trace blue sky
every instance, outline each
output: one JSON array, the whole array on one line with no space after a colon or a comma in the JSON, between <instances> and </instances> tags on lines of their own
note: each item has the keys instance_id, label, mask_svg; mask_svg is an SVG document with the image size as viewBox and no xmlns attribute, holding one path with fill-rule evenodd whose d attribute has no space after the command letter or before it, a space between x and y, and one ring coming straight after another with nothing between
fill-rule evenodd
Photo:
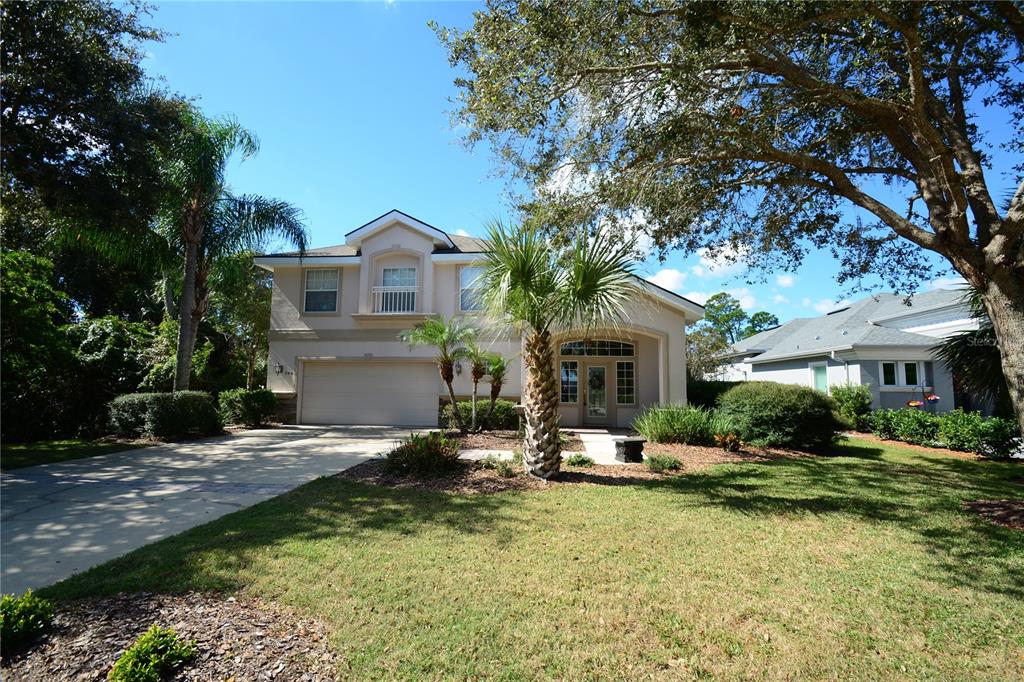
<instances>
[{"instance_id":1,"label":"blue sky","mask_svg":"<svg viewBox=\"0 0 1024 682\"><path fill-rule=\"evenodd\" d=\"M257 158L233 166L229 178L235 190L262 194L290 201L305 211L314 247L342 243L346 232L396 207L444 230L478 235L485 220L510 217L507 187L485 145L468 150L450 121L455 74L427 22L434 19L444 26L469 26L477 3L170 3L158 5L150 21L172 34L165 42L147 44L146 70L163 78L170 89L195 99L208 115L232 115L261 138L261 150ZM696 255L674 254L664 263L641 263L640 272L666 287L698 300L722 289L734 293L748 310L769 310L783 320L828 311L843 295L835 280L838 267L828 254L811 254L797 273L765 273L763 282L747 283L743 268L718 264ZM996 119L981 124L1000 125Z\"/></svg>"}]
</instances>

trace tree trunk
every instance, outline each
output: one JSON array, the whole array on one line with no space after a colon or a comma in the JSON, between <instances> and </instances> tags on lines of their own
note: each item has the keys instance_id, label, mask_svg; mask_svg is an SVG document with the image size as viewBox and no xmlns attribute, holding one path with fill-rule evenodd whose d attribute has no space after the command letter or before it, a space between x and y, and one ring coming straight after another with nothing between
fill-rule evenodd
<instances>
[{"instance_id":1,"label":"tree trunk","mask_svg":"<svg viewBox=\"0 0 1024 682\"><path fill-rule=\"evenodd\" d=\"M165 271L162 278L163 300L166 315L169 319L175 317L176 313L173 293L173 286L170 278Z\"/></svg>"},{"instance_id":2,"label":"tree trunk","mask_svg":"<svg viewBox=\"0 0 1024 682\"><path fill-rule=\"evenodd\" d=\"M503 383L501 380L496 381L492 379L490 390L490 402L488 411L485 417L485 421L491 418L495 408L496 400L498 399Z\"/></svg>"},{"instance_id":3,"label":"tree trunk","mask_svg":"<svg viewBox=\"0 0 1024 682\"><path fill-rule=\"evenodd\" d=\"M528 474L536 478L547 479L559 472L561 461L559 433L558 393L551 346L551 337L548 331L538 333L532 331L523 343L523 357L527 372L526 383L524 390L525 424L524 451L524 465Z\"/></svg>"},{"instance_id":4,"label":"tree trunk","mask_svg":"<svg viewBox=\"0 0 1024 682\"><path fill-rule=\"evenodd\" d=\"M465 430L456 401L452 383L454 379L454 369L452 361L439 361L438 365L440 375L447 388L452 408L453 419L459 431L464 432Z\"/></svg>"},{"instance_id":5,"label":"tree trunk","mask_svg":"<svg viewBox=\"0 0 1024 682\"><path fill-rule=\"evenodd\" d=\"M470 431L475 433L477 428L476 407L478 388L478 384L475 380L473 384L471 400L471 422Z\"/></svg>"},{"instance_id":6,"label":"tree trunk","mask_svg":"<svg viewBox=\"0 0 1024 682\"><path fill-rule=\"evenodd\" d=\"M183 276L182 291L179 303L179 331L176 358L174 391L187 390L189 386L194 338L193 323L193 311L195 304L195 279L198 257L198 242L188 241L185 248L185 259Z\"/></svg>"},{"instance_id":7,"label":"tree trunk","mask_svg":"<svg viewBox=\"0 0 1024 682\"><path fill-rule=\"evenodd\" d=\"M1024 281L1019 276L1019 272L1012 268L1002 268L991 274L982 295L982 299L992 323L1000 355L1002 368L1011 401L1021 433L1024 434Z\"/></svg>"}]
</instances>

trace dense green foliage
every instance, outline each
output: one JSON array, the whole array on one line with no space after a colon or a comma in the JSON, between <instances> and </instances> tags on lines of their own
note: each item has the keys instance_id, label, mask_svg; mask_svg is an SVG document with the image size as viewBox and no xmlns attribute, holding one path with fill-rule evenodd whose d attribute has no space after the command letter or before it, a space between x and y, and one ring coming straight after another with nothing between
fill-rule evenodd
<instances>
[{"instance_id":1,"label":"dense green foliage","mask_svg":"<svg viewBox=\"0 0 1024 682\"><path fill-rule=\"evenodd\" d=\"M573 453L565 458L565 464L569 466L583 468L588 468L594 466L595 462L594 459L586 455L579 453Z\"/></svg>"},{"instance_id":2,"label":"dense green foliage","mask_svg":"<svg viewBox=\"0 0 1024 682\"><path fill-rule=\"evenodd\" d=\"M496 399L493 411L488 417L487 412L488 407L482 403L478 405L478 427L484 430L516 430L519 425L519 418L516 409L517 403L506 399ZM447 402L442 406L441 427L451 428L457 426L452 414L451 404ZM470 422L471 411L472 407L470 401L459 401L457 405L461 415L462 423L466 424Z\"/></svg>"},{"instance_id":3,"label":"dense green foliage","mask_svg":"<svg viewBox=\"0 0 1024 682\"><path fill-rule=\"evenodd\" d=\"M858 431L866 431L870 429L869 416L871 412L873 399L869 386L861 384L846 384L830 386L830 394L836 405L837 415L847 428L854 429Z\"/></svg>"},{"instance_id":4,"label":"dense green foliage","mask_svg":"<svg viewBox=\"0 0 1024 682\"><path fill-rule=\"evenodd\" d=\"M936 414L912 408L874 411L870 416L871 431L878 437L921 445L946 447L955 450L972 452L991 458L1005 458L1022 445L1019 431L1014 420L997 417L984 417L978 412L966 412L958 408L948 412Z\"/></svg>"},{"instance_id":5,"label":"dense green foliage","mask_svg":"<svg viewBox=\"0 0 1024 682\"><path fill-rule=\"evenodd\" d=\"M654 454L644 457L644 463L650 471L657 473L663 473L671 471L682 470L682 464L678 458L668 455Z\"/></svg>"},{"instance_id":6,"label":"dense green foliage","mask_svg":"<svg viewBox=\"0 0 1024 682\"><path fill-rule=\"evenodd\" d=\"M709 446L715 443L715 436L727 434L735 429L728 419L710 409L685 405L666 405L649 407L634 419L632 428L651 442L664 443L678 443Z\"/></svg>"},{"instance_id":7,"label":"dense green foliage","mask_svg":"<svg viewBox=\"0 0 1024 682\"><path fill-rule=\"evenodd\" d=\"M196 656L196 647L194 642L183 640L171 629L153 625L130 646L118 659L110 671L108 678L111 682L160 682L171 678L188 662Z\"/></svg>"},{"instance_id":8,"label":"dense green foliage","mask_svg":"<svg viewBox=\"0 0 1024 682\"><path fill-rule=\"evenodd\" d=\"M459 445L457 441L449 439L439 432L432 432L425 435L412 434L403 442L386 454L385 467L389 472L400 475L432 475L450 471L458 464L459 452Z\"/></svg>"},{"instance_id":9,"label":"dense green foliage","mask_svg":"<svg viewBox=\"0 0 1024 682\"><path fill-rule=\"evenodd\" d=\"M719 369L723 361L723 353L728 345L724 337L717 331L708 326L698 326L687 329L686 338L687 343L686 354L686 369L688 381L703 381L706 377L714 375Z\"/></svg>"},{"instance_id":10,"label":"dense green foliage","mask_svg":"<svg viewBox=\"0 0 1024 682\"><path fill-rule=\"evenodd\" d=\"M274 414L276 406L276 399L274 393L267 389L249 389L239 388L221 392L218 397L221 417L225 424L243 424L250 427L258 427L267 423Z\"/></svg>"},{"instance_id":11,"label":"dense green foliage","mask_svg":"<svg viewBox=\"0 0 1024 682\"><path fill-rule=\"evenodd\" d=\"M732 388L720 397L718 412L731 422L737 433L743 441L760 445L816 449L826 447L834 442L840 425L833 415L834 404L827 396L808 387L767 382L746 382Z\"/></svg>"},{"instance_id":12,"label":"dense green foliage","mask_svg":"<svg viewBox=\"0 0 1024 682\"><path fill-rule=\"evenodd\" d=\"M839 282L865 282L869 273L898 291L914 291L940 267L952 268L980 291L999 337L998 349L1019 424L1024 428L1024 308L1020 245L1024 235L1024 98L1019 69L1024 56L1024 13L1019 2L899 2L876 0L855 3L727 0L711 3L566 0L557 7L528 0L496 0L474 15L471 27L434 28L448 51L460 92L456 115L470 143L485 140L505 170L534 190L527 211L536 222L563 236L583 227L643 235L662 258L676 248L697 253L709 264L733 263L770 272L793 271L808 255L830 250L840 264ZM997 143L1009 153L1004 158L989 152Z\"/></svg>"},{"instance_id":13,"label":"dense green foliage","mask_svg":"<svg viewBox=\"0 0 1024 682\"><path fill-rule=\"evenodd\" d=\"M734 343L743 337L743 332L749 322L749 318L740 305L739 301L726 292L720 292L710 296L704 303L705 313L702 323L717 331L730 344Z\"/></svg>"},{"instance_id":14,"label":"dense green foliage","mask_svg":"<svg viewBox=\"0 0 1024 682\"><path fill-rule=\"evenodd\" d=\"M717 404L720 396L733 387L742 383L738 381L702 380L689 380L687 384L687 403L694 406L709 408L714 408Z\"/></svg>"},{"instance_id":15,"label":"dense green foliage","mask_svg":"<svg viewBox=\"0 0 1024 682\"><path fill-rule=\"evenodd\" d=\"M5 658L20 650L51 627L54 615L54 607L51 601L37 596L29 590L20 596L5 594L0 599L0 652Z\"/></svg>"},{"instance_id":16,"label":"dense green foliage","mask_svg":"<svg viewBox=\"0 0 1024 682\"><path fill-rule=\"evenodd\" d=\"M214 399L207 393L199 391L179 391L172 393L138 393L119 396L110 403L110 425L113 432L121 436L154 438L161 440L173 440L187 437L218 434L223 430Z\"/></svg>"}]
</instances>

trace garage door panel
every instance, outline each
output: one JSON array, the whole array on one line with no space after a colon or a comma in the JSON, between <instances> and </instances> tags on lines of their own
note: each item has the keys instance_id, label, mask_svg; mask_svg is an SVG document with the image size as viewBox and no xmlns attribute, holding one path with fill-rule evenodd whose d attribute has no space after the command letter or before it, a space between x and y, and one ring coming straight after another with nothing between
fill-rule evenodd
<instances>
[{"instance_id":1,"label":"garage door panel","mask_svg":"<svg viewBox=\"0 0 1024 682\"><path fill-rule=\"evenodd\" d=\"M306 363L303 370L302 424L350 424L385 425L436 426L439 384L436 367L431 363L356 364L352 363Z\"/></svg>"}]
</instances>

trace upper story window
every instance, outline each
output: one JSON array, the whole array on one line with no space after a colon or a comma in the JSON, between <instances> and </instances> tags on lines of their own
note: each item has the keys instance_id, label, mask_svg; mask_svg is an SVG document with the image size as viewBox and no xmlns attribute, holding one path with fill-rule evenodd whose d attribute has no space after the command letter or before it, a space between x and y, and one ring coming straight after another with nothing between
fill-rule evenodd
<instances>
[{"instance_id":1,"label":"upper story window","mask_svg":"<svg viewBox=\"0 0 1024 682\"><path fill-rule=\"evenodd\" d=\"M305 271L304 312L337 312L338 281L338 269L310 269Z\"/></svg>"},{"instance_id":2,"label":"upper story window","mask_svg":"<svg viewBox=\"0 0 1024 682\"><path fill-rule=\"evenodd\" d=\"M416 287L416 268L404 267L398 268L384 268L382 275L382 285L385 287Z\"/></svg>"},{"instance_id":3,"label":"upper story window","mask_svg":"<svg viewBox=\"0 0 1024 682\"><path fill-rule=\"evenodd\" d=\"M485 268L481 266L462 266L459 271L460 282L459 287L459 309L463 311L477 311L483 308L481 280Z\"/></svg>"},{"instance_id":4,"label":"upper story window","mask_svg":"<svg viewBox=\"0 0 1024 682\"><path fill-rule=\"evenodd\" d=\"M587 341L576 341L562 344L560 348L560 354L564 356L605 356L628 357L634 356L634 344L624 342L604 340L589 340Z\"/></svg>"}]
</instances>

